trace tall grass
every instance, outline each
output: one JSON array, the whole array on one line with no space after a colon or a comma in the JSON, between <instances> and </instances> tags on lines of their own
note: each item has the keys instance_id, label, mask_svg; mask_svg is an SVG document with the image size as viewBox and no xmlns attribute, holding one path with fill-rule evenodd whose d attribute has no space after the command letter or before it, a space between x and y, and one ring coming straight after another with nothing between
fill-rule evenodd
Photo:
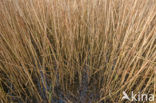
<instances>
[{"instance_id":1,"label":"tall grass","mask_svg":"<svg viewBox=\"0 0 156 103\"><path fill-rule=\"evenodd\" d=\"M156 0L0 0L0 102L3 103L78 103L122 103L122 92L125 91L129 93L132 91L136 92L151 93L156 94L156 24Z\"/></svg>"}]
</instances>

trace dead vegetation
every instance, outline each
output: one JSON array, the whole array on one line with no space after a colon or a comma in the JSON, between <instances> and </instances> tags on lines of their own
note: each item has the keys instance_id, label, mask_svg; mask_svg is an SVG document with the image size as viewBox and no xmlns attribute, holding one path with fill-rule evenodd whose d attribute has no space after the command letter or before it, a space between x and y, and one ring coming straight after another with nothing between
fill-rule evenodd
<instances>
[{"instance_id":1,"label":"dead vegetation","mask_svg":"<svg viewBox=\"0 0 156 103\"><path fill-rule=\"evenodd\" d=\"M137 93L139 91L146 93L156 93L156 77L154 78L156 71L156 0L0 0L0 102L3 103L122 103L121 99L122 97L122 91L127 91L128 93L132 90Z\"/></svg>"}]
</instances>

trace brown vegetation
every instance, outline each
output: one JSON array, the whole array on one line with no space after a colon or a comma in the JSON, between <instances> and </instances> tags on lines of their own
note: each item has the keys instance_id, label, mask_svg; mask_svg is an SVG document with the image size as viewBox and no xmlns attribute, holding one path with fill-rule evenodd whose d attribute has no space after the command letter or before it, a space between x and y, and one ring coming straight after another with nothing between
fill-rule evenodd
<instances>
[{"instance_id":1,"label":"brown vegetation","mask_svg":"<svg viewBox=\"0 0 156 103\"><path fill-rule=\"evenodd\" d=\"M121 99L122 97L122 91L127 91L129 94L132 90L137 93L139 91L146 93L156 93L156 76L154 80L156 65L156 0L0 0L0 102L3 103L50 103L62 103L61 101L68 103L122 103Z\"/></svg>"}]
</instances>

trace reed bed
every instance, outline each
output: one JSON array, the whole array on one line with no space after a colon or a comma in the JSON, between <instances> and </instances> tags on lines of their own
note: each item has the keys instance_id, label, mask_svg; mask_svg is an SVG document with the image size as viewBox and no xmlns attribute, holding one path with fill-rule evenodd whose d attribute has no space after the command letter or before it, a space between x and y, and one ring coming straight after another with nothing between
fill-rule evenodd
<instances>
[{"instance_id":1,"label":"reed bed","mask_svg":"<svg viewBox=\"0 0 156 103\"><path fill-rule=\"evenodd\" d=\"M0 103L124 103L128 103L131 101L122 101L123 91L126 91L129 95L130 91L156 94L156 0L0 0Z\"/></svg>"}]
</instances>

